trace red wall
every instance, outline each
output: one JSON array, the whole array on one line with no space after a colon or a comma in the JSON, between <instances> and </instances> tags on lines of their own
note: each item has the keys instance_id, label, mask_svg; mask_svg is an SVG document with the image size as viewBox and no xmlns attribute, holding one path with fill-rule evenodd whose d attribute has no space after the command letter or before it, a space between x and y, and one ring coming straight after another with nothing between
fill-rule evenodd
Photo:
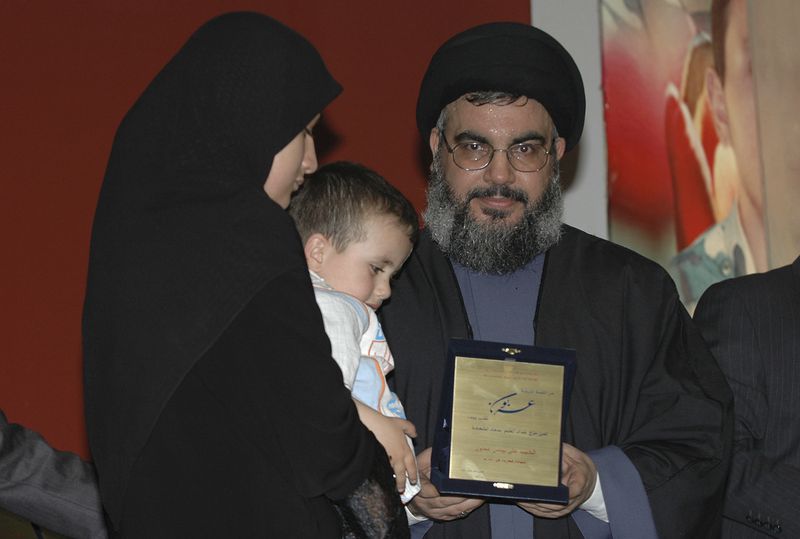
<instances>
[{"instance_id":1,"label":"red wall","mask_svg":"<svg viewBox=\"0 0 800 539\"><path fill-rule=\"evenodd\" d=\"M414 111L419 82L429 57L445 38L471 25L494 20L530 21L529 0L439 2L418 0L404 2L288 0L255 1L175 0L82 0L78 2L7 0L0 3L0 247L3 257L0 267L0 406L10 419L40 431L54 446L87 455L82 412L80 324L91 222L96 198L117 124L145 86L198 25L220 12L244 9L262 11L287 23L315 43L346 92L326 111L325 120L332 135L321 144L321 162L347 158L373 167L399 186L418 208L423 206L427 157L415 128Z\"/></svg>"}]
</instances>

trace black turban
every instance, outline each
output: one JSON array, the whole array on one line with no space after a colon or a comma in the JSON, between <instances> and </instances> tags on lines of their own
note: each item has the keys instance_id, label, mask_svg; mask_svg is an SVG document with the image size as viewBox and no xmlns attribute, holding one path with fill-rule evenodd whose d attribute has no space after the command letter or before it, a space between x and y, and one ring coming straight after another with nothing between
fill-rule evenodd
<instances>
[{"instance_id":1,"label":"black turban","mask_svg":"<svg viewBox=\"0 0 800 539\"><path fill-rule=\"evenodd\" d=\"M540 102L550 114L560 135L566 139L566 150L576 146L582 133L585 111L585 97L581 75L573 59L560 43L544 31L525 24L509 22L499 22L481 25L457 34L442 45L433 56L422 82L417 105L417 124L423 138L427 139L443 108L463 95L474 91L496 91L522 95Z\"/></svg>"}]
</instances>

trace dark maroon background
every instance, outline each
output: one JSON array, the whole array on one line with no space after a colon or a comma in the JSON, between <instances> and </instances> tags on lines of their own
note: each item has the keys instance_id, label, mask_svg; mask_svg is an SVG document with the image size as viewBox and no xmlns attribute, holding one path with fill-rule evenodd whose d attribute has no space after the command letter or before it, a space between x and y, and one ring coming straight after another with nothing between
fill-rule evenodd
<instances>
[{"instance_id":1,"label":"dark maroon background","mask_svg":"<svg viewBox=\"0 0 800 539\"><path fill-rule=\"evenodd\" d=\"M424 201L424 153L414 120L415 95L428 59L444 38L471 25L494 20L530 21L530 0L437 2L414 0L406 2L340 1L88 0L3 0L0 4L0 246L0 406L11 420L41 431L52 445L88 456L83 425L80 326L92 215L114 133L120 119L151 79L197 26L218 13L235 10L257 10L274 16L307 36L320 50L345 91L326 112L320 160L351 159L373 167L397 184L419 209Z\"/></svg>"}]
</instances>

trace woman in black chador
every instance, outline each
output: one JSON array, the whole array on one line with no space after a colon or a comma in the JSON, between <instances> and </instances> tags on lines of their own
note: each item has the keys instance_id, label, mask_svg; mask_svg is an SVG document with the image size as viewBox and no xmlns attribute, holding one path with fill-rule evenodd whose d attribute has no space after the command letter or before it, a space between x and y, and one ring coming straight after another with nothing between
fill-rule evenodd
<instances>
[{"instance_id":1,"label":"woman in black chador","mask_svg":"<svg viewBox=\"0 0 800 539\"><path fill-rule=\"evenodd\" d=\"M409 533L384 451L361 424L333 359L311 288L299 238L285 210L292 192L317 165L311 130L323 108L341 91L313 47L299 35L265 15L238 13L221 16L201 27L152 82L126 116L117 132L95 216L84 318L85 387L87 426L107 517L117 537L278 537L403 536Z\"/></svg>"}]
</instances>

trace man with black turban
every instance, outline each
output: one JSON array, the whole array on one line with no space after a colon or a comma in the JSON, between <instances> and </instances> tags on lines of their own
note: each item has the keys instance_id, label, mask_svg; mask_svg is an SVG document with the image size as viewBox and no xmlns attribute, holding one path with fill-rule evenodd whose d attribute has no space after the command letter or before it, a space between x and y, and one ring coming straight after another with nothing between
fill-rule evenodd
<instances>
[{"instance_id":1,"label":"man with black turban","mask_svg":"<svg viewBox=\"0 0 800 539\"><path fill-rule=\"evenodd\" d=\"M421 471L429 464L433 437L449 338L475 339L576 349L577 372L565 425L561 481L570 488L567 506L519 501L516 505L442 495L427 481L409 508L431 522L416 524L413 536L428 527L426 538L592 537L712 537L719 534L721 500L731 449L731 394L722 374L678 298L674 284L659 266L628 250L563 224L558 160L578 143L584 123L585 100L581 76L570 54L551 36L529 25L496 22L467 30L446 41L434 55L422 82L417 108L417 123L433 154L424 233L395 286L394 298L382 308L383 325L396 356L395 386L418 432Z\"/></svg>"}]
</instances>

